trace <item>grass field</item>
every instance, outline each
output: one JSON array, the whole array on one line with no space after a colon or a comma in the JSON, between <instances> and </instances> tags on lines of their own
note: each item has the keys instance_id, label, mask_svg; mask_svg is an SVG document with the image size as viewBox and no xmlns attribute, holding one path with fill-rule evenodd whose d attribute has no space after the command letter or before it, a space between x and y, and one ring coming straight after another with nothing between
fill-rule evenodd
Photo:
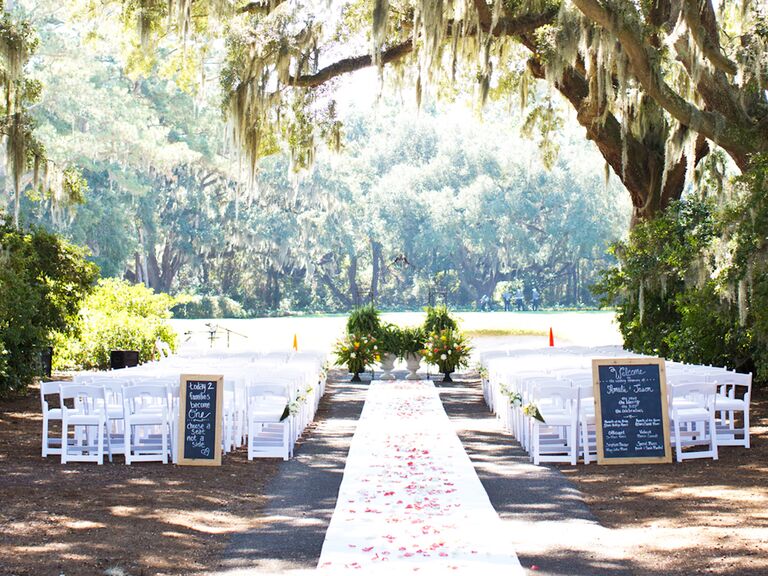
<instances>
[{"instance_id":1,"label":"grass field","mask_svg":"<svg viewBox=\"0 0 768 576\"><path fill-rule=\"evenodd\" d=\"M475 347L502 346L507 342L524 338L533 345L547 346L549 329L553 330L556 344L569 344L590 346L620 344L622 339L614 320L615 314L611 311L557 312L473 312L457 313L462 327L473 340ZM232 331L229 337L229 348L233 350L270 350L291 348L295 334L300 349L313 349L328 350L343 332L346 321L345 315L328 315L330 316L204 320L173 320L172 324L178 332L181 351L211 348L210 330L214 325L219 328L213 343L213 349L224 350L228 347L224 328ZM403 326L411 326L421 324L426 316L423 312L383 313L383 320Z\"/></svg>"}]
</instances>

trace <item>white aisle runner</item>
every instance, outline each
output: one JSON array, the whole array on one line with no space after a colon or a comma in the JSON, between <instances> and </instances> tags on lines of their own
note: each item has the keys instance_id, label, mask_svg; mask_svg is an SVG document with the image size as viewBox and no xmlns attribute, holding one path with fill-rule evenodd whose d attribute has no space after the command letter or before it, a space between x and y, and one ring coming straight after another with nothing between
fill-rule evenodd
<instances>
[{"instance_id":1,"label":"white aisle runner","mask_svg":"<svg viewBox=\"0 0 768 576\"><path fill-rule=\"evenodd\" d=\"M408 381L386 382L375 381L371 385L350 449L336 507L326 535L317 569L330 574L347 569L365 573L399 574L403 572L480 575L503 574L509 576L524 573L506 535L505 530L444 410L437 391L431 381Z\"/></svg>"}]
</instances>

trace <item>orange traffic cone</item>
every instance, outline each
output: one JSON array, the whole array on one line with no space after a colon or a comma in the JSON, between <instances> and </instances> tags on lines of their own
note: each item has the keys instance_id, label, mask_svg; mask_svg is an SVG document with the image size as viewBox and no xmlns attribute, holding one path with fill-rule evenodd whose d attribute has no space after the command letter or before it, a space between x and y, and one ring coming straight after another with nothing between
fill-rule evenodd
<instances>
[{"instance_id":1,"label":"orange traffic cone","mask_svg":"<svg viewBox=\"0 0 768 576\"><path fill-rule=\"evenodd\" d=\"M296 352L298 349L297 335L295 334L294 333L293 343L293 348Z\"/></svg>"},{"instance_id":2,"label":"orange traffic cone","mask_svg":"<svg viewBox=\"0 0 768 576\"><path fill-rule=\"evenodd\" d=\"M550 326L549 333L549 345L550 347L554 347L554 342L553 331L551 327Z\"/></svg>"}]
</instances>

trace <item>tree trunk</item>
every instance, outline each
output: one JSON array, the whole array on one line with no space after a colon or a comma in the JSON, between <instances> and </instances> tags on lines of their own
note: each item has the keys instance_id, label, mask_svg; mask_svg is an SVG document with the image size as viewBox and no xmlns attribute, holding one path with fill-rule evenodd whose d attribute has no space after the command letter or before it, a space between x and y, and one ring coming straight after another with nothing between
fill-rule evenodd
<instances>
[{"instance_id":1,"label":"tree trunk","mask_svg":"<svg viewBox=\"0 0 768 576\"><path fill-rule=\"evenodd\" d=\"M633 206L632 226L640 221L651 219L673 201L681 197L686 179L687 161L684 156L670 168L664 182L665 148L668 128L659 126L659 133L649 135L643 140L636 138L629 130L622 136L622 126L618 119L597 104L599 100L594 93L595 89L579 70L569 66L555 86L577 111L577 120L585 128L587 138L595 143L606 162L610 166L629 192ZM530 37L524 37L523 42L534 54L527 64L535 78L546 79L544 67L538 59L535 40ZM708 150L705 138L701 137L697 140L696 163L702 158ZM649 102L647 106L656 106Z\"/></svg>"},{"instance_id":2,"label":"tree trunk","mask_svg":"<svg viewBox=\"0 0 768 576\"><path fill-rule=\"evenodd\" d=\"M357 270L358 260L356 255L350 255L350 264L347 273L350 298L354 306L360 306L361 303L359 289L357 282Z\"/></svg>"},{"instance_id":3,"label":"tree trunk","mask_svg":"<svg viewBox=\"0 0 768 576\"><path fill-rule=\"evenodd\" d=\"M371 292L371 297L374 303L378 297L378 288L380 276L380 266L382 251L382 244L374 240L371 240L372 269Z\"/></svg>"}]
</instances>

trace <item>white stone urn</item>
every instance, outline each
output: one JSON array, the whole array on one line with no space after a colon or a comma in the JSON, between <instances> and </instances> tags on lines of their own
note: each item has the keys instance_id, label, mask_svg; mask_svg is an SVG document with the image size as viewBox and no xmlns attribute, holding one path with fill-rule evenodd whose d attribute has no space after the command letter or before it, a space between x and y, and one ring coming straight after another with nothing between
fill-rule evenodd
<instances>
[{"instance_id":1,"label":"white stone urn","mask_svg":"<svg viewBox=\"0 0 768 576\"><path fill-rule=\"evenodd\" d=\"M417 353L408 352L405 356L406 363L409 373L406 377L407 380L421 380L417 373L420 367L421 357L422 356Z\"/></svg>"},{"instance_id":2,"label":"white stone urn","mask_svg":"<svg viewBox=\"0 0 768 576\"><path fill-rule=\"evenodd\" d=\"M396 359L396 355L391 353L382 353L380 360L380 366L383 373L380 379L387 381L395 380L396 378L392 373Z\"/></svg>"}]
</instances>

